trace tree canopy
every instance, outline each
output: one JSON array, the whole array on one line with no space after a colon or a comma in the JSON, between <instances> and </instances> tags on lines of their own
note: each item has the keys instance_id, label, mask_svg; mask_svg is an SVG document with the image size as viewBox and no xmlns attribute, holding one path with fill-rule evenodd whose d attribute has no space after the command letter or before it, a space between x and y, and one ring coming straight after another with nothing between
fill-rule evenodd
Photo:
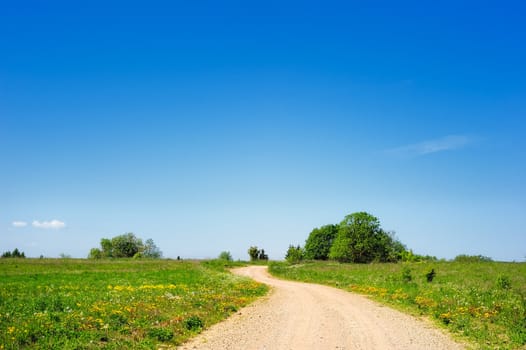
<instances>
[{"instance_id":1,"label":"tree canopy","mask_svg":"<svg viewBox=\"0 0 526 350\"><path fill-rule=\"evenodd\" d=\"M329 258L343 262L367 263L375 261L382 262L396 261L400 259L400 255L406 248L391 235L381 228L379 219L368 213L364 212L358 212L346 216L339 226L337 234L335 238L329 254Z\"/></svg>"},{"instance_id":2,"label":"tree canopy","mask_svg":"<svg viewBox=\"0 0 526 350\"><path fill-rule=\"evenodd\" d=\"M339 224L329 224L312 230L307 239L304 248L289 246L286 257L289 262L296 262L303 259L312 260L325 260L329 259L344 262L362 263L377 262L394 262L409 257L421 257L412 253L408 253L405 246L395 238L394 233L385 231L381 227L379 219L366 212L357 212L346 216Z\"/></svg>"},{"instance_id":3,"label":"tree canopy","mask_svg":"<svg viewBox=\"0 0 526 350\"><path fill-rule=\"evenodd\" d=\"M251 261L266 260L268 260L268 255L266 254L264 249L259 250L257 246L252 246L248 249L248 253Z\"/></svg>"},{"instance_id":4,"label":"tree canopy","mask_svg":"<svg viewBox=\"0 0 526 350\"><path fill-rule=\"evenodd\" d=\"M25 253L18 250L20 249L16 248L11 252L9 251L4 252L1 257L4 258L25 258Z\"/></svg>"},{"instance_id":5,"label":"tree canopy","mask_svg":"<svg viewBox=\"0 0 526 350\"><path fill-rule=\"evenodd\" d=\"M338 225L330 224L312 230L307 239L305 244L304 251L305 258L311 260L328 260L330 250L334 240L338 232Z\"/></svg>"},{"instance_id":6,"label":"tree canopy","mask_svg":"<svg viewBox=\"0 0 526 350\"><path fill-rule=\"evenodd\" d=\"M152 239L147 239L144 244L142 240L131 233L126 233L109 239L107 238L102 238L100 244L100 248L91 248L88 258L98 259L103 258L130 258L135 257L158 258L162 258L162 253L158 247L157 247Z\"/></svg>"}]
</instances>

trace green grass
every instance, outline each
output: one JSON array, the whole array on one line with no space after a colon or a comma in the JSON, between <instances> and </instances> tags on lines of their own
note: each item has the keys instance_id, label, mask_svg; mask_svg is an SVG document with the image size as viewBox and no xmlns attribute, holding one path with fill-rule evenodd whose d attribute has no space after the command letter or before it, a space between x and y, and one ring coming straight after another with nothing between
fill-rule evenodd
<instances>
[{"instance_id":1,"label":"green grass","mask_svg":"<svg viewBox=\"0 0 526 350\"><path fill-rule=\"evenodd\" d=\"M39 349L89 349L100 348L111 349L134 348L154 349L162 345L171 346L179 344L201 330L221 320L265 293L268 289L263 285L228 273L225 268L236 264L218 261L198 262L184 262L165 260L110 260L104 261L73 259L0 259L0 349L34 348Z\"/></svg>"},{"instance_id":2,"label":"green grass","mask_svg":"<svg viewBox=\"0 0 526 350\"><path fill-rule=\"evenodd\" d=\"M285 263L270 263L270 272L277 277L301 281L324 284L368 295L377 300L414 314L427 316L434 320L480 349L526 349L526 263L500 263L496 262L474 263L439 262L387 264L340 264L332 262L312 262L299 265L289 265ZM436 275L432 282L427 282L426 274L435 269Z\"/></svg>"}]
</instances>

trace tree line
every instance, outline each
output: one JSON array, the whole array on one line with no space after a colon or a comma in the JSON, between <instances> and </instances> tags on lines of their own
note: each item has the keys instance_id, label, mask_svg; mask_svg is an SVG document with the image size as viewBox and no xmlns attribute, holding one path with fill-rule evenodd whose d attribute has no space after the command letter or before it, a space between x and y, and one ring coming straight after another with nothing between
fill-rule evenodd
<instances>
[{"instance_id":1,"label":"tree line","mask_svg":"<svg viewBox=\"0 0 526 350\"><path fill-rule=\"evenodd\" d=\"M388 232L382 229L378 218L366 212L357 212L346 216L339 224L329 224L312 230L305 243L304 247L290 245L287 251L286 260L290 262L297 262L303 260L333 260L341 262L359 263L382 262L396 262L402 260L413 261L429 259L434 257L425 257L415 254L399 241L392 232Z\"/></svg>"},{"instance_id":2,"label":"tree line","mask_svg":"<svg viewBox=\"0 0 526 350\"><path fill-rule=\"evenodd\" d=\"M11 252L12 251L7 251L2 254L1 257L2 258L24 258L26 257L24 252L18 250L20 249L16 248Z\"/></svg>"}]
</instances>

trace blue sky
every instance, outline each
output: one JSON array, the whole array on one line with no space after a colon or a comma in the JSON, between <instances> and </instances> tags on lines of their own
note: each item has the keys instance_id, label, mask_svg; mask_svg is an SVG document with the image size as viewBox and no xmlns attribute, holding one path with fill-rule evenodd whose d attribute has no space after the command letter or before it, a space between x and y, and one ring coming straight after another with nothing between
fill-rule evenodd
<instances>
[{"instance_id":1,"label":"blue sky","mask_svg":"<svg viewBox=\"0 0 526 350\"><path fill-rule=\"evenodd\" d=\"M265 248L271 258L282 259L289 244L303 244L312 228L342 220L349 213L366 210L379 218L384 229L395 231L398 238L415 252L449 259L461 253L486 255L499 260L523 261L526 256L526 64L526 7L519 2L444 1L386 2L299 2L277 1L253 2L96 2L0 2L0 251L20 248L27 256L57 256L62 253L82 258L104 238L132 231L144 239L152 237L167 257L207 258L228 250L237 258L246 259L249 245Z\"/></svg>"}]
</instances>

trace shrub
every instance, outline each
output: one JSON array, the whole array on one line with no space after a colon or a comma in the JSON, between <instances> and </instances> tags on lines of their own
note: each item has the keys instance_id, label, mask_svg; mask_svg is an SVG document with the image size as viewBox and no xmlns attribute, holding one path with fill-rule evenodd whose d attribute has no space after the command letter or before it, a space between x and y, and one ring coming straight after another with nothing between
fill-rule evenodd
<instances>
[{"instance_id":1,"label":"shrub","mask_svg":"<svg viewBox=\"0 0 526 350\"><path fill-rule=\"evenodd\" d=\"M204 326L204 324L202 320L197 316L192 316L187 319L184 322L186 329L193 331L202 329Z\"/></svg>"},{"instance_id":2,"label":"shrub","mask_svg":"<svg viewBox=\"0 0 526 350\"><path fill-rule=\"evenodd\" d=\"M302 248L299 245L295 247L292 245L290 245L287 251L285 258L289 263L294 264L295 264L303 260L304 252Z\"/></svg>"},{"instance_id":3,"label":"shrub","mask_svg":"<svg viewBox=\"0 0 526 350\"><path fill-rule=\"evenodd\" d=\"M220 253L218 259L228 261L233 261L231 253L227 251L224 251Z\"/></svg>"},{"instance_id":4,"label":"shrub","mask_svg":"<svg viewBox=\"0 0 526 350\"><path fill-rule=\"evenodd\" d=\"M431 271L427 273L426 274L426 278L427 282L432 282L436 274L436 273L434 269L431 269Z\"/></svg>"},{"instance_id":5,"label":"shrub","mask_svg":"<svg viewBox=\"0 0 526 350\"><path fill-rule=\"evenodd\" d=\"M101 259L103 255L101 250L97 248L92 248L90 251L89 256L88 254L88 259Z\"/></svg>"}]
</instances>

